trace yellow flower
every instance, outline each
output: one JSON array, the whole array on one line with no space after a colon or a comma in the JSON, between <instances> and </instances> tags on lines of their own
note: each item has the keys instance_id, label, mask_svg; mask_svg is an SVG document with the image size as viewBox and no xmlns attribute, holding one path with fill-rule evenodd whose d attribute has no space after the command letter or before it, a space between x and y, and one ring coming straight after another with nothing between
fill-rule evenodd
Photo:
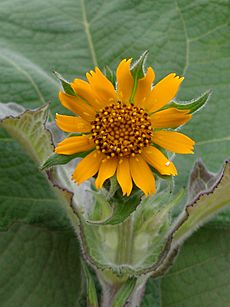
<instances>
[{"instance_id":1,"label":"yellow flower","mask_svg":"<svg viewBox=\"0 0 230 307\"><path fill-rule=\"evenodd\" d=\"M115 175L124 195L130 195L134 183L147 195L155 192L155 180L149 165L156 169L161 175L177 175L177 171L174 165L158 148L160 146L171 152L187 154L193 153L194 141L183 134L175 131L162 130L162 128L175 128L187 122L192 117L188 110L180 110L172 107L160 110L175 97L183 78L178 76L174 73L169 74L153 87L152 86L155 76L153 69L149 67L144 77L138 80L135 95L133 95L134 80L130 70L131 59L127 60L123 59L116 70L117 88L115 89L113 85L98 68L86 74L87 82L76 78L71 84L77 96L72 96L60 91L59 96L62 105L79 116L69 116L57 114L56 119L57 126L65 132L79 132L81 136L71 136L59 143L55 149L56 154L71 155L77 153L92 150L89 154L79 162L71 178L79 184L98 173L95 183L97 188L102 188L105 180Z\"/></svg>"}]
</instances>

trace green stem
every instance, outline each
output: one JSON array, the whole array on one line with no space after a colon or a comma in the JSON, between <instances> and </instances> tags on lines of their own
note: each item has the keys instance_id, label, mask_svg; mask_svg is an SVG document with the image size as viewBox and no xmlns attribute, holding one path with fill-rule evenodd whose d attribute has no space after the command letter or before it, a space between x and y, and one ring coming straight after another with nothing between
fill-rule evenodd
<instances>
[{"instance_id":1,"label":"green stem","mask_svg":"<svg viewBox=\"0 0 230 307\"><path fill-rule=\"evenodd\" d=\"M119 264L130 264L132 263L132 259L133 239L133 226L132 217L129 217L129 218L119 225L118 232L118 243L116 257L116 262Z\"/></svg>"}]
</instances>

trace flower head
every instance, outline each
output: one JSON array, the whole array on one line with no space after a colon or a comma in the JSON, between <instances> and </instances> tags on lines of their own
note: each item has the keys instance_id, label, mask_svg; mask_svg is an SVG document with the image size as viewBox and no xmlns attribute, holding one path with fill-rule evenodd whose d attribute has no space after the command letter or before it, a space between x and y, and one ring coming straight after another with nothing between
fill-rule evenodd
<instances>
[{"instance_id":1,"label":"flower head","mask_svg":"<svg viewBox=\"0 0 230 307\"><path fill-rule=\"evenodd\" d=\"M65 132L79 132L80 136L71 136L59 143L55 149L56 154L70 155L86 151L91 151L88 155L80 161L71 178L79 184L97 174L95 183L97 188L101 188L105 180L115 175L124 195L130 195L133 187L133 182L147 195L155 192L155 180L150 166L157 170L161 175L178 175L175 165L161 152L160 147L175 153L186 154L193 153L194 141L181 133L166 129L171 128L176 128L190 120L192 116L188 110L183 110L173 107L163 108L175 97L183 78L173 73L169 74L154 86L152 86L155 76L153 69L149 67L143 77L135 81L130 68L131 60L123 59L118 66L116 73L117 84L116 88L97 67L86 74L87 82L77 78L70 84L76 95L70 95L64 92L59 92L59 97L62 105L79 116L69 116L57 114L56 119L57 126Z\"/></svg>"}]
</instances>

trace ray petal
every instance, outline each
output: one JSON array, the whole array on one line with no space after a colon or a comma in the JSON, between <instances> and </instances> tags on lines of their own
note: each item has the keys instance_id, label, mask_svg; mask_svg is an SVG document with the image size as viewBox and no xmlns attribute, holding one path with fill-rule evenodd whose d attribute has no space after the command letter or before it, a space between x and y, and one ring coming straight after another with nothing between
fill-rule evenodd
<instances>
[{"instance_id":1,"label":"ray petal","mask_svg":"<svg viewBox=\"0 0 230 307\"><path fill-rule=\"evenodd\" d=\"M181 110L174 108L168 108L170 109L163 110L155 113L150 116L151 123L153 128L174 128L186 123L187 122L192 118L192 114L188 114L190 110Z\"/></svg>"},{"instance_id":2,"label":"ray petal","mask_svg":"<svg viewBox=\"0 0 230 307\"><path fill-rule=\"evenodd\" d=\"M60 91L59 94L59 98L63 106L71 111L76 114L80 116L84 119L89 122L93 121L95 118L96 113L94 109L90 106L83 100L79 97L71 96L67 94Z\"/></svg>"},{"instance_id":3,"label":"ray petal","mask_svg":"<svg viewBox=\"0 0 230 307\"><path fill-rule=\"evenodd\" d=\"M123 194L129 196L132 190L133 184L132 185L132 180L130 172L129 159L127 158L122 158L124 159L120 159L118 164L117 171L117 178L118 182L121 187Z\"/></svg>"},{"instance_id":4,"label":"ray petal","mask_svg":"<svg viewBox=\"0 0 230 307\"><path fill-rule=\"evenodd\" d=\"M80 133L86 132L90 132L91 128L91 127L90 123L81 118L82 117L71 116L56 114L56 123L58 127L62 130L66 132L82 132Z\"/></svg>"},{"instance_id":5,"label":"ray petal","mask_svg":"<svg viewBox=\"0 0 230 307\"><path fill-rule=\"evenodd\" d=\"M151 91L152 84L155 78L155 74L152 68L150 67L149 67L144 77L138 80L138 83L136 93L134 99L134 104L140 107L145 107L145 105L144 103L146 99L149 95Z\"/></svg>"},{"instance_id":6,"label":"ray petal","mask_svg":"<svg viewBox=\"0 0 230 307\"><path fill-rule=\"evenodd\" d=\"M137 187L138 187L143 191L146 196L148 196L148 195L156 192L155 187L155 179L149 167L142 157L138 155L134 157L130 157L130 168L131 176L133 180Z\"/></svg>"},{"instance_id":7,"label":"ray petal","mask_svg":"<svg viewBox=\"0 0 230 307\"><path fill-rule=\"evenodd\" d=\"M168 131L162 130L163 131L158 131L153 133L152 141L156 144L172 152L173 152L181 154L192 154L194 149L194 146L195 142L187 136L181 133L172 131Z\"/></svg>"},{"instance_id":8,"label":"ray petal","mask_svg":"<svg viewBox=\"0 0 230 307\"><path fill-rule=\"evenodd\" d=\"M86 76L91 87L93 91L102 105L104 106L116 100L115 90L112 83L108 80L100 70L97 66L94 71L90 71L90 73L87 73Z\"/></svg>"},{"instance_id":9,"label":"ray petal","mask_svg":"<svg viewBox=\"0 0 230 307\"><path fill-rule=\"evenodd\" d=\"M69 137L58 143L55 149L55 153L59 154L70 155L81 152L87 151L94 148L95 146L95 144L91 139L90 140L88 135L84 135L86 136L75 136Z\"/></svg>"},{"instance_id":10,"label":"ray petal","mask_svg":"<svg viewBox=\"0 0 230 307\"><path fill-rule=\"evenodd\" d=\"M141 154L145 161L154 167L160 174L165 175L173 175L173 176L177 175L177 171L175 165L168 159L165 156L161 151L156 148L152 146L149 146L143 149Z\"/></svg>"},{"instance_id":11,"label":"ray petal","mask_svg":"<svg viewBox=\"0 0 230 307\"><path fill-rule=\"evenodd\" d=\"M115 156L115 158L106 159L108 158L106 158L102 160L99 170L97 178L95 182L96 188L102 188L103 184L105 180L111 177L115 174L118 162L118 160Z\"/></svg>"},{"instance_id":12,"label":"ray petal","mask_svg":"<svg viewBox=\"0 0 230 307\"><path fill-rule=\"evenodd\" d=\"M72 179L79 184L80 184L91 177L95 175L98 171L100 167L102 159L104 158L104 155L100 152L96 150L95 150L89 154L84 158L80 161L75 170L72 176Z\"/></svg>"},{"instance_id":13,"label":"ray petal","mask_svg":"<svg viewBox=\"0 0 230 307\"><path fill-rule=\"evenodd\" d=\"M124 103L130 102L129 101L129 100L131 96L133 87L133 83L134 81L132 75L130 71L130 66L132 59L127 59L129 60L123 59L119 64L117 68L116 75L117 80L117 84L118 100Z\"/></svg>"},{"instance_id":14,"label":"ray petal","mask_svg":"<svg viewBox=\"0 0 230 307\"><path fill-rule=\"evenodd\" d=\"M99 101L97 97L94 93L91 87L88 82L85 81L80 79L75 79L71 84L72 88L74 89L75 93L83 99L87 101L94 109L99 110L102 108L103 108L104 104Z\"/></svg>"},{"instance_id":15,"label":"ray petal","mask_svg":"<svg viewBox=\"0 0 230 307\"><path fill-rule=\"evenodd\" d=\"M150 112L154 112L160 109L173 99L175 97L184 78L182 77L176 76L176 74L175 73L171 73L158 82L154 87L146 100L145 105L146 109Z\"/></svg>"}]
</instances>

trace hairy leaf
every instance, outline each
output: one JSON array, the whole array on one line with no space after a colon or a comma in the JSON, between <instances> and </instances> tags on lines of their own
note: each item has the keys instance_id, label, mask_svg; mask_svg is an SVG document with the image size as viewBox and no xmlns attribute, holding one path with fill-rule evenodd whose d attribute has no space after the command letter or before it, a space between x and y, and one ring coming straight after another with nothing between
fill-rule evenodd
<instances>
[{"instance_id":1,"label":"hairy leaf","mask_svg":"<svg viewBox=\"0 0 230 307\"><path fill-rule=\"evenodd\" d=\"M20 305L27 306L74 306L78 300L81 289L81 283L79 251L79 246L67 216L68 208L70 204L70 196L53 187L50 183L45 173L41 173L39 169L40 165L52 151L51 136L44 126L47 115L47 106L33 111L26 111L16 108L14 104L4 106L4 112L8 117L0 122L0 182L0 249L1 283L0 300L2 305L8 307ZM9 116L14 109L16 117ZM23 113L17 114L16 110Z\"/></svg>"},{"instance_id":2,"label":"hairy leaf","mask_svg":"<svg viewBox=\"0 0 230 307\"><path fill-rule=\"evenodd\" d=\"M50 306L61 307L66 306L71 307L75 306L81 291L81 283L80 278L81 274L79 254L79 248L74 235L72 231L57 231L33 225L28 225L17 223L9 228L7 232L0 232L0 266L1 268L0 281L1 286L0 291L0 296L1 306L8 307L20 306L31 307Z\"/></svg>"},{"instance_id":3,"label":"hairy leaf","mask_svg":"<svg viewBox=\"0 0 230 307\"><path fill-rule=\"evenodd\" d=\"M76 96L76 95L70 83L62 77L62 75L55 71L54 72L55 76L57 77L60 82L65 93L67 93L69 95Z\"/></svg>"},{"instance_id":4,"label":"hairy leaf","mask_svg":"<svg viewBox=\"0 0 230 307\"><path fill-rule=\"evenodd\" d=\"M195 99L191 99L193 100L190 102L173 102L167 105L167 109L169 107L173 107L182 110L189 110L189 112L190 114L195 112L199 110L204 107L211 95L211 91L210 90L206 92L199 97Z\"/></svg>"}]
</instances>

